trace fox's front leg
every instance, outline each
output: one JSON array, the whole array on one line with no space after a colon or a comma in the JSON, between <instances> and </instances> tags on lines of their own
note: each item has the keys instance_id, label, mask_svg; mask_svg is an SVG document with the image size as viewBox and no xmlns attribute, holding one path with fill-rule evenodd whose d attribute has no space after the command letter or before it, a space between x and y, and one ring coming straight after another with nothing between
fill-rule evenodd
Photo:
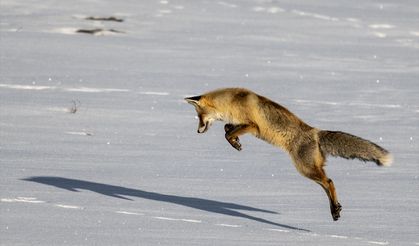
<instances>
[{"instance_id":1,"label":"fox's front leg","mask_svg":"<svg viewBox=\"0 0 419 246\"><path fill-rule=\"evenodd\" d=\"M226 140L236 149L239 151L241 150L241 144L240 144L238 136L242 135L249 132L255 131L255 127L253 125L245 124L234 125L232 124L227 124L224 126L225 132L226 130L225 136Z\"/></svg>"},{"instance_id":2,"label":"fox's front leg","mask_svg":"<svg viewBox=\"0 0 419 246\"><path fill-rule=\"evenodd\" d=\"M224 127L225 132L225 136L228 142L235 148L240 151L241 149L241 144L240 144L238 136L234 137L236 138L227 137L230 136L232 131L237 127L238 127L238 125L228 124L227 123Z\"/></svg>"}]
</instances>

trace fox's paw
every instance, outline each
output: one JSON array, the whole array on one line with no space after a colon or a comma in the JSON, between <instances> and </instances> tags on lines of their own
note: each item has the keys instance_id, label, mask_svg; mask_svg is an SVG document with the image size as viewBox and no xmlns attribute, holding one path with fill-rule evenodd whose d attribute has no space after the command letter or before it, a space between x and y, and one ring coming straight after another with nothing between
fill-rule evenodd
<instances>
[{"instance_id":1,"label":"fox's paw","mask_svg":"<svg viewBox=\"0 0 419 246\"><path fill-rule=\"evenodd\" d=\"M233 139L227 139L228 141L231 145L233 147L239 151L241 151L242 150L241 145L239 141L239 138L237 137Z\"/></svg>"},{"instance_id":2,"label":"fox's paw","mask_svg":"<svg viewBox=\"0 0 419 246\"><path fill-rule=\"evenodd\" d=\"M232 124L226 124L224 127L225 133L226 131L225 137L226 139L232 146L233 147L239 151L241 151L241 146L240 141L238 136L235 136L231 133L238 127Z\"/></svg>"},{"instance_id":3,"label":"fox's paw","mask_svg":"<svg viewBox=\"0 0 419 246\"><path fill-rule=\"evenodd\" d=\"M232 145L233 147L239 151L241 151L242 150L241 145L238 141L236 143L235 141Z\"/></svg>"},{"instance_id":4,"label":"fox's paw","mask_svg":"<svg viewBox=\"0 0 419 246\"><path fill-rule=\"evenodd\" d=\"M342 209L342 205L341 207L340 203L337 203L335 206L331 207L331 213L334 221L337 221L340 217L340 212Z\"/></svg>"}]
</instances>

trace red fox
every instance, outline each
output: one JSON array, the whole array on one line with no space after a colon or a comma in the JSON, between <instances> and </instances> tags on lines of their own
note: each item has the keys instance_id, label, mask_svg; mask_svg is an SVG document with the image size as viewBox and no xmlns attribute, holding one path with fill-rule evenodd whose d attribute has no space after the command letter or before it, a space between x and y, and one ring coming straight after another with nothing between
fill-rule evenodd
<instances>
[{"instance_id":1,"label":"red fox","mask_svg":"<svg viewBox=\"0 0 419 246\"><path fill-rule=\"evenodd\" d=\"M249 133L288 152L295 166L299 173L319 184L325 191L329 199L331 214L335 221L339 219L342 207L338 201L335 187L332 180L325 174L324 167L327 155L343 157L349 159L357 158L363 161L372 161L381 166L390 166L392 162L392 156L388 151L374 143L356 136L342 132L321 130L308 125L284 107L272 101L249 90L241 88L226 88L209 92L203 95L185 98L186 101L194 106L199 117L198 133L205 133L216 119L227 123L224 128L226 140L236 149L240 151L241 145L238 136Z\"/></svg>"}]
</instances>

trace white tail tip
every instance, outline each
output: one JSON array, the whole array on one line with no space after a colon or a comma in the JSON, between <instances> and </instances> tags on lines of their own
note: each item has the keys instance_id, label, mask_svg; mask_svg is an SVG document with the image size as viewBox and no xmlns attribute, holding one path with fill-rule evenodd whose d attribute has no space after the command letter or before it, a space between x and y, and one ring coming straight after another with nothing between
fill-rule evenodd
<instances>
[{"instance_id":1,"label":"white tail tip","mask_svg":"<svg viewBox=\"0 0 419 246\"><path fill-rule=\"evenodd\" d=\"M393 162L393 160L394 160L392 155L389 153L387 154L381 158L380 159L380 163L384 166L391 166Z\"/></svg>"}]
</instances>

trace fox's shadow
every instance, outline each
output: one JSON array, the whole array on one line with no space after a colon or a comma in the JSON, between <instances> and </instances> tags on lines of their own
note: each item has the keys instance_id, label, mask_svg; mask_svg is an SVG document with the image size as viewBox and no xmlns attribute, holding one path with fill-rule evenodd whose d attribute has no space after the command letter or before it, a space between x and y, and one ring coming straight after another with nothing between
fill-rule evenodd
<instances>
[{"instance_id":1,"label":"fox's shadow","mask_svg":"<svg viewBox=\"0 0 419 246\"><path fill-rule=\"evenodd\" d=\"M117 186L67 178L57 177L39 176L37 177L31 177L23 179L25 181L35 182L60 188L75 192L79 192L79 190L88 190L111 197L128 200L133 200L126 197L135 197L152 200L176 204L201 210L220 214L244 218L264 223L289 229L308 232L308 230L283 224L277 223L261 218L255 217L238 211L236 210L261 212L265 213L276 214L276 212L252 207L238 204L211 200L200 198L169 195L129 188Z\"/></svg>"}]
</instances>

